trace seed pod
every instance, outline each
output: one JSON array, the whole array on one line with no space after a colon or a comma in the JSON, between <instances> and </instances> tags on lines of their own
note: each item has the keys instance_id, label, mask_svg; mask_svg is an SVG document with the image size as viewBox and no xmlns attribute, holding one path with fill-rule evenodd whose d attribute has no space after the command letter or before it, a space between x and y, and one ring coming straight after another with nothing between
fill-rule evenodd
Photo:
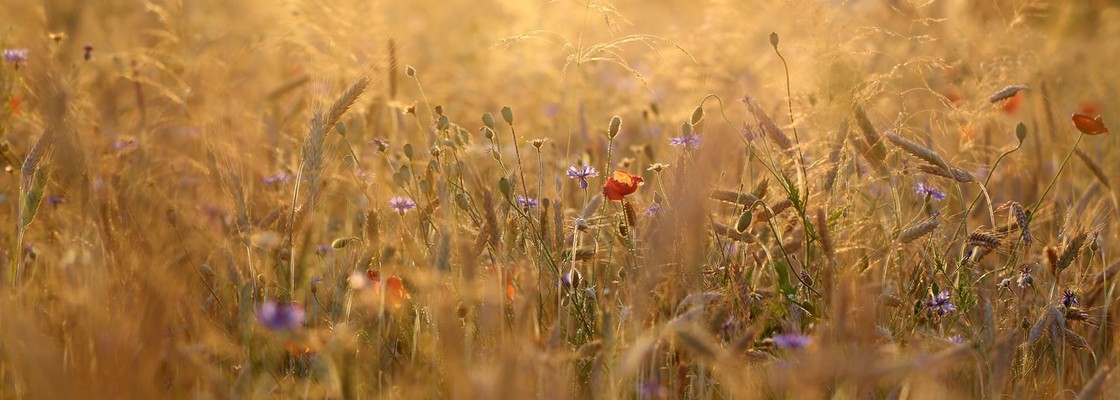
<instances>
[{"instance_id":1,"label":"seed pod","mask_svg":"<svg viewBox=\"0 0 1120 400\"><path fill-rule=\"evenodd\" d=\"M1027 129L1025 125L1026 124L1020 123L1016 126L1016 136L1020 143L1021 143L1025 140L1027 133Z\"/></svg>"},{"instance_id":2,"label":"seed pod","mask_svg":"<svg viewBox=\"0 0 1120 400\"><path fill-rule=\"evenodd\" d=\"M410 77L414 77L416 76L416 72L415 68L410 65L407 65L405 69L406 75Z\"/></svg>"},{"instance_id":3,"label":"seed pod","mask_svg":"<svg viewBox=\"0 0 1120 400\"><path fill-rule=\"evenodd\" d=\"M492 130L495 128L495 122L493 117L491 113L486 113L482 116L482 120L486 128L488 128Z\"/></svg>"},{"instance_id":4,"label":"seed pod","mask_svg":"<svg viewBox=\"0 0 1120 400\"><path fill-rule=\"evenodd\" d=\"M777 33L776 32L772 32L769 37L769 40L772 46L776 48L778 46L779 42L779 37Z\"/></svg>"},{"instance_id":5,"label":"seed pod","mask_svg":"<svg viewBox=\"0 0 1120 400\"><path fill-rule=\"evenodd\" d=\"M469 197L464 193L460 193L456 195L455 199L457 206L464 210L470 211L470 204Z\"/></svg>"},{"instance_id":6,"label":"seed pod","mask_svg":"<svg viewBox=\"0 0 1120 400\"><path fill-rule=\"evenodd\" d=\"M507 106L501 109L501 114L503 118L506 123L512 125L513 123L513 113L511 108Z\"/></svg>"}]
</instances>

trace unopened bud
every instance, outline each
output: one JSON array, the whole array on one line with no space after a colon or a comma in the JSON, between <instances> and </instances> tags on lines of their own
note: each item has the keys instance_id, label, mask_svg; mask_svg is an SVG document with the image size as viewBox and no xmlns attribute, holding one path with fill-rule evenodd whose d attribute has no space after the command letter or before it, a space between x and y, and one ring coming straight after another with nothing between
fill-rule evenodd
<instances>
[{"instance_id":1,"label":"unopened bud","mask_svg":"<svg viewBox=\"0 0 1120 400\"><path fill-rule=\"evenodd\" d=\"M619 133L621 124L621 120L620 116L613 116L609 124L608 131L608 137L612 139L616 137Z\"/></svg>"},{"instance_id":2,"label":"unopened bud","mask_svg":"<svg viewBox=\"0 0 1120 400\"><path fill-rule=\"evenodd\" d=\"M693 126L699 123L702 119L704 114L703 109L702 107L698 106L694 111L691 117L690 122Z\"/></svg>"}]
</instances>

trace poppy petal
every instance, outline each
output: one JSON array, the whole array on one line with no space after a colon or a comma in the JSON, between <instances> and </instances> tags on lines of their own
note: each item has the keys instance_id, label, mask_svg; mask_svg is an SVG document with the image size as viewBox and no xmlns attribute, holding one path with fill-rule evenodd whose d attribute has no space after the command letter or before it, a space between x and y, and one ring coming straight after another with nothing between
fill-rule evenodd
<instances>
[{"instance_id":1,"label":"poppy petal","mask_svg":"<svg viewBox=\"0 0 1120 400\"><path fill-rule=\"evenodd\" d=\"M619 201L623 200L624 196L634 193L637 189L645 181L640 176L634 175L624 170L616 170L608 180L604 186L603 193L609 200L615 201Z\"/></svg>"},{"instance_id":2,"label":"poppy petal","mask_svg":"<svg viewBox=\"0 0 1120 400\"><path fill-rule=\"evenodd\" d=\"M1110 134L1105 124L1102 116L1098 116L1094 119L1084 114L1076 113L1072 117L1072 122L1077 129L1084 134L1092 135Z\"/></svg>"}]
</instances>

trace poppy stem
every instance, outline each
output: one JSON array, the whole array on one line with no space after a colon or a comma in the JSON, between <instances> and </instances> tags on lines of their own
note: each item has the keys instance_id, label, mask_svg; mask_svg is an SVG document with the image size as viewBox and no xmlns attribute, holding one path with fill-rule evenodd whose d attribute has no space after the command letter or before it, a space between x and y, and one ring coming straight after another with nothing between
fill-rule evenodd
<instances>
[{"instance_id":1,"label":"poppy stem","mask_svg":"<svg viewBox=\"0 0 1120 400\"><path fill-rule=\"evenodd\" d=\"M1080 133L1075 143L1067 154L1054 177L1038 200L1030 209L1030 215L1026 218L1029 223L1038 213L1038 209L1041 205L1057 181L1071 157L1074 153L1080 142L1085 135L1084 133Z\"/></svg>"}]
</instances>

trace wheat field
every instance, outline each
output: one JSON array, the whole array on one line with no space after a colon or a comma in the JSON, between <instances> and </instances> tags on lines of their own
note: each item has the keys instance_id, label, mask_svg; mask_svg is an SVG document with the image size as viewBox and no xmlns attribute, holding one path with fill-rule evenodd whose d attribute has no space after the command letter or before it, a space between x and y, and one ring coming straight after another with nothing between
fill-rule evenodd
<instances>
[{"instance_id":1,"label":"wheat field","mask_svg":"<svg viewBox=\"0 0 1120 400\"><path fill-rule=\"evenodd\" d=\"M1112 0L442 1L5 0L0 3L0 153L3 163L0 209L0 398L26 399L403 399L426 398L487 399L1087 399L1120 397L1120 381L1110 375L1118 360L1117 257L1117 138L1108 127L1120 125L1116 55L1120 54L1120 2Z\"/></svg>"}]
</instances>

